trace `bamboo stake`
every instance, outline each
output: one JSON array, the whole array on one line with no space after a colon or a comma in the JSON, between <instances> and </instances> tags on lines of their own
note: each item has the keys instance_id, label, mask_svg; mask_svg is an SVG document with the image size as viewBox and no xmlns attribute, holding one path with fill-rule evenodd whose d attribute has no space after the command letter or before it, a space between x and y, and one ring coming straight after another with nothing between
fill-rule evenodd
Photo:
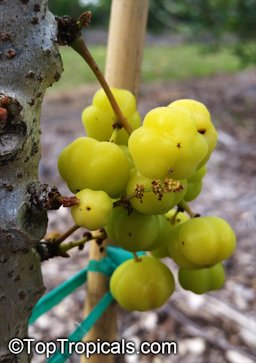
<instances>
[{"instance_id":1,"label":"bamboo stake","mask_svg":"<svg viewBox=\"0 0 256 363\"><path fill-rule=\"evenodd\" d=\"M99 338L101 342L112 341L117 340L116 331L117 331L116 322L117 321L116 317L115 304L111 304L111 306L107 309L103 315L94 325L85 338L86 341L91 341L96 342ZM85 316L87 316L102 297L109 289L109 280L106 276L101 273L97 272L88 272L87 279L87 293L85 305ZM114 359L112 355L103 355L95 354L88 358L82 357L81 362L100 363L113 363ZM105 256L105 250L101 253L99 246L93 241L90 248L89 258L95 260L99 260ZM106 239L103 244L101 247L106 247Z\"/></svg>"},{"instance_id":2,"label":"bamboo stake","mask_svg":"<svg viewBox=\"0 0 256 363\"><path fill-rule=\"evenodd\" d=\"M108 41L108 50L105 75L110 86L128 89L136 95L138 93L140 81L140 73L144 44L144 40L146 29L146 24L149 4L149 0L112 0L109 36ZM99 321L95 324L86 337L86 341L97 341L98 338L102 341L113 341L118 340L117 333L117 320L115 304L112 304ZM89 272L87 282L87 294L85 308L85 314L88 315L93 308L109 288L109 281L103 274L94 272ZM94 354L89 359L90 363L114 363L114 355L98 355ZM91 243L89 258L97 260L101 259L106 253L102 253L96 243ZM82 362L88 362L86 358L82 358Z\"/></svg>"},{"instance_id":3,"label":"bamboo stake","mask_svg":"<svg viewBox=\"0 0 256 363\"><path fill-rule=\"evenodd\" d=\"M112 0L112 7L111 11L109 35L108 42L107 57L105 74L109 84L113 87L125 88L137 95L139 89L140 83L141 65L143 53L143 49L149 2L148 0Z\"/></svg>"}]
</instances>

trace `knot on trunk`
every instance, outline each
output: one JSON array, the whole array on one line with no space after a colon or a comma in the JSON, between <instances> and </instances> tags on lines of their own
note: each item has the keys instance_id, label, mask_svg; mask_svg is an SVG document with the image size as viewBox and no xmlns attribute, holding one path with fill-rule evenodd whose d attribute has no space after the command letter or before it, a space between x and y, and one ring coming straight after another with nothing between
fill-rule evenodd
<instances>
[{"instance_id":1,"label":"knot on trunk","mask_svg":"<svg viewBox=\"0 0 256 363\"><path fill-rule=\"evenodd\" d=\"M67 197L61 195L58 190L55 186L50 186L47 184L42 184L38 182L32 182L27 187L27 191L30 195L30 203L35 206L40 210L56 210L60 208L60 206L71 207L79 203L79 200L75 196Z\"/></svg>"},{"instance_id":2,"label":"knot on trunk","mask_svg":"<svg viewBox=\"0 0 256 363\"><path fill-rule=\"evenodd\" d=\"M17 154L23 147L26 138L26 134L27 128L25 123L21 121L19 116L22 110L22 107L19 102L15 99L11 97L1 94L0 97L0 162L6 162L14 158Z\"/></svg>"},{"instance_id":3,"label":"knot on trunk","mask_svg":"<svg viewBox=\"0 0 256 363\"><path fill-rule=\"evenodd\" d=\"M56 16L55 18L57 22L58 26L57 41L59 45L69 45L73 43L77 38L81 36L81 30L89 25L91 18L91 13L90 11L86 11L77 19L73 17L67 16L61 16L63 17Z\"/></svg>"},{"instance_id":4,"label":"knot on trunk","mask_svg":"<svg viewBox=\"0 0 256 363\"><path fill-rule=\"evenodd\" d=\"M55 210L59 209L62 204L60 198L61 200L61 195L58 190L55 186L50 186L47 184L42 184L38 182L33 182L35 183L30 183L27 187L27 191L30 195L30 200L31 204L41 210Z\"/></svg>"}]
</instances>

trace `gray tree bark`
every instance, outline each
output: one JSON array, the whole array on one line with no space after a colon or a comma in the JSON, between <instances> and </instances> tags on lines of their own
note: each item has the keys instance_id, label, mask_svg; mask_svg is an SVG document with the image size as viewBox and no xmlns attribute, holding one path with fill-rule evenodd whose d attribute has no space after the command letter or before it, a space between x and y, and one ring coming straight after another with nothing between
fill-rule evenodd
<instances>
[{"instance_id":1,"label":"gray tree bark","mask_svg":"<svg viewBox=\"0 0 256 363\"><path fill-rule=\"evenodd\" d=\"M0 362L17 362L22 363L29 362L31 358L24 352L16 356L10 353L8 349L8 342L14 337L25 338L28 334L28 320L33 307L44 290L40 266L40 260L34 248L40 239L44 236L47 224L47 217L45 212L32 205L30 195L27 190L28 185L38 179L38 166L40 155L39 136L40 132L39 121L42 101L46 88L59 78L62 71L62 65L56 40L57 34L57 26L54 16L48 11L47 0L0 0Z\"/></svg>"}]
</instances>

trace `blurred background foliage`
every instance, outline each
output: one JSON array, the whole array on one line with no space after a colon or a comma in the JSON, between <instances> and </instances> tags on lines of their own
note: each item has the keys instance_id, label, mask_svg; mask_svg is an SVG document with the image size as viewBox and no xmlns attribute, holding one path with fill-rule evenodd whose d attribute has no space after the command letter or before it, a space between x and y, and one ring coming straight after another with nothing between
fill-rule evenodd
<instances>
[{"instance_id":1,"label":"blurred background foliage","mask_svg":"<svg viewBox=\"0 0 256 363\"><path fill-rule=\"evenodd\" d=\"M182 79L190 77L198 77L218 73L234 72L243 67L256 63L256 0L150 0L150 9L148 23L148 34L153 35L149 38L150 46L146 44L142 73L143 82L165 79ZM49 0L49 7L54 14L78 17L83 11L88 10L92 11L93 16L91 25L88 32L100 29L106 32L109 24L111 0ZM84 70L84 66L79 57L67 48L63 48L62 53L65 69L64 80L55 86L67 88L64 83L69 86L80 84L87 81L93 81L93 76ZM90 48L100 66L104 67L106 48L104 43L97 44L91 41ZM75 66L77 71L75 76L73 70ZM164 44L158 39L165 39ZM160 65L156 69L155 64ZM172 62L170 67L170 58Z\"/></svg>"},{"instance_id":2,"label":"blurred background foliage","mask_svg":"<svg viewBox=\"0 0 256 363\"><path fill-rule=\"evenodd\" d=\"M226 44L227 37L234 50L241 58L244 63L256 62L256 47L255 43L256 33L256 0L181 0L177 1L171 0L150 0L150 10L148 24L148 28L150 32L161 32L172 31L176 33L181 33L187 36L202 42L207 42L209 50L215 50L224 44ZM50 0L50 8L55 14L62 15L67 14L73 16L78 16L83 11L87 9L91 10L93 14L93 22L94 26L107 27L109 19L111 0Z\"/></svg>"}]
</instances>

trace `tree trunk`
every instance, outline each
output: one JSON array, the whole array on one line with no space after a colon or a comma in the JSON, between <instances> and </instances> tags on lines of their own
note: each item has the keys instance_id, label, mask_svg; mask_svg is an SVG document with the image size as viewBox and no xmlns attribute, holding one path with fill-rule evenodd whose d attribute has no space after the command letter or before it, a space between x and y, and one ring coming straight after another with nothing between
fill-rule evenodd
<instances>
[{"instance_id":1,"label":"tree trunk","mask_svg":"<svg viewBox=\"0 0 256 363\"><path fill-rule=\"evenodd\" d=\"M30 358L25 351L15 357L8 349L8 342L14 337L25 338L28 334L28 320L34 305L44 290L41 273L39 257L33 248L44 235L47 224L47 217L45 212L32 205L27 188L30 183L37 181L40 152L39 138L40 130L39 123L42 100L46 89L55 81L59 79L62 69L61 62L56 41L57 29L55 18L48 10L46 0L0 0L0 242L1 246L0 255L0 362L29 362Z\"/></svg>"}]
</instances>

